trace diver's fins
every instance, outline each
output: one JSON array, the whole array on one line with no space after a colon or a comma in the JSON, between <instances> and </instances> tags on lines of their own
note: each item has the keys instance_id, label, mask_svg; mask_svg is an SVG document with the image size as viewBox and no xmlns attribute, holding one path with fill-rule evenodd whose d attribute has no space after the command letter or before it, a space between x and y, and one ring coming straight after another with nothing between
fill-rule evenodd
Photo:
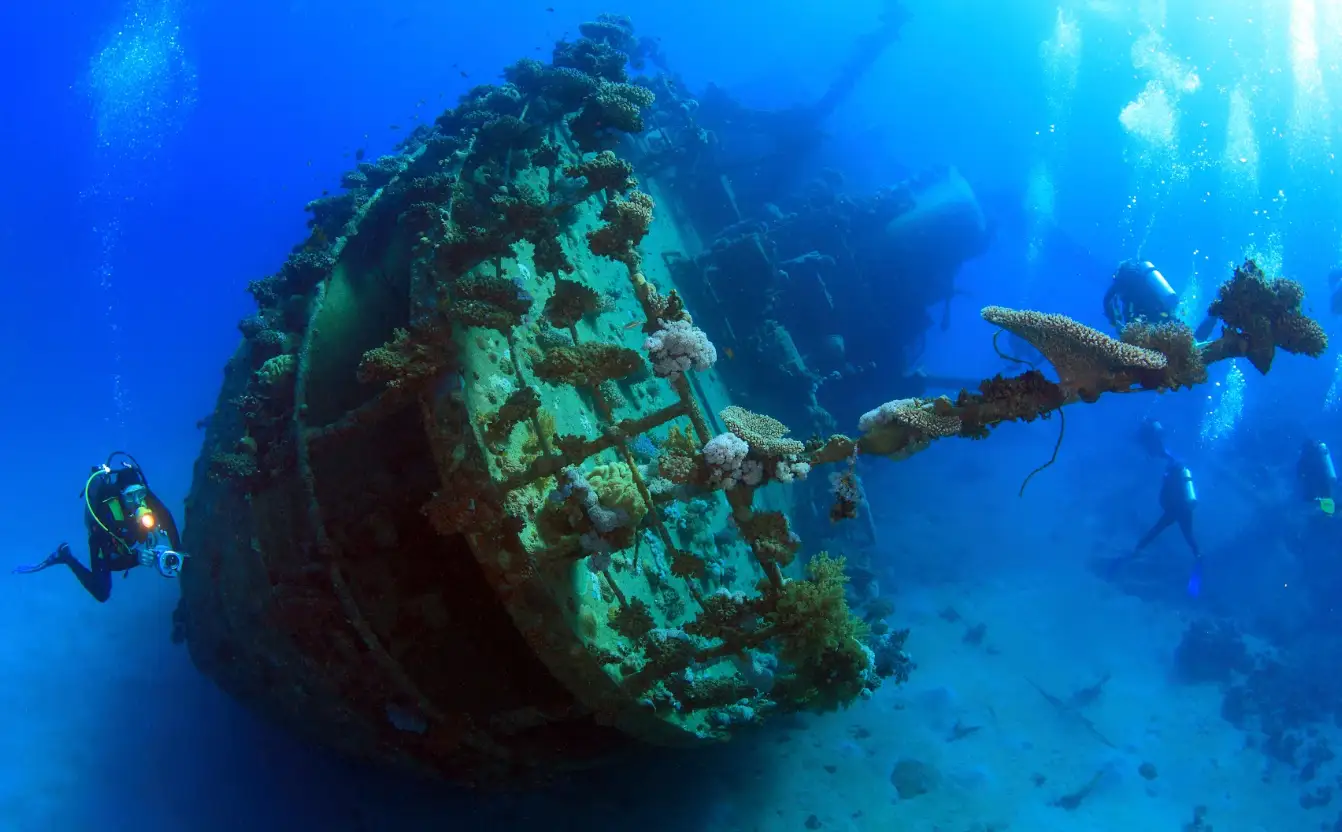
<instances>
[{"instance_id":1,"label":"diver's fins","mask_svg":"<svg viewBox=\"0 0 1342 832\"><path fill-rule=\"evenodd\" d=\"M62 543L57 550L38 563L29 565L24 565L17 567L12 570L14 574L32 574L66 562L71 558L72 554L67 544Z\"/></svg>"},{"instance_id":2,"label":"diver's fins","mask_svg":"<svg viewBox=\"0 0 1342 832\"><path fill-rule=\"evenodd\" d=\"M1202 562L1200 558L1195 561L1187 583L1187 591L1190 597L1195 598L1199 597L1201 589L1202 579Z\"/></svg>"}]
</instances>

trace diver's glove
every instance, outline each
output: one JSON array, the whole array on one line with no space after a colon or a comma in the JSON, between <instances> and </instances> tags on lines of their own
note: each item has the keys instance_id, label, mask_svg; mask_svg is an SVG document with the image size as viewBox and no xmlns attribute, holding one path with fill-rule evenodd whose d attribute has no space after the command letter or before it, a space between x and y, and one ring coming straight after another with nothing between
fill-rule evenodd
<instances>
[{"instance_id":1,"label":"diver's glove","mask_svg":"<svg viewBox=\"0 0 1342 832\"><path fill-rule=\"evenodd\" d=\"M1187 591L1190 597L1195 598L1199 597L1201 589L1202 579L1202 560L1199 556L1195 561L1187 583Z\"/></svg>"},{"instance_id":2,"label":"diver's glove","mask_svg":"<svg viewBox=\"0 0 1342 832\"><path fill-rule=\"evenodd\" d=\"M73 559L73 555L67 543L61 543L57 550L38 563L30 565L20 566L13 569L13 574L30 574L42 571L49 567L68 562Z\"/></svg>"}]
</instances>

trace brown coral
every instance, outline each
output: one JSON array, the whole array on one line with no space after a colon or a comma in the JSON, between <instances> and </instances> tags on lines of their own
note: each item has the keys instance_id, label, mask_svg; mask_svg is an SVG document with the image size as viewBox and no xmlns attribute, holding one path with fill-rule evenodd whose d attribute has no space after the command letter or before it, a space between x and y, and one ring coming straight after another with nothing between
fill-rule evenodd
<instances>
[{"instance_id":1,"label":"brown coral","mask_svg":"<svg viewBox=\"0 0 1342 832\"><path fill-rule=\"evenodd\" d=\"M655 205L651 197L641 191L634 191L625 199L613 199L606 204L600 215L606 224L586 235L591 253L625 263L632 269L636 269L640 261L637 248L650 229Z\"/></svg>"},{"instance_id":2,"label":"brown coral","mask_svg":"<svg viewBox=\"0 0 1342 832\"><path fill-rule=\"evenodd\" d=\"M1036 348L1051 362L1064 388L1089 401L1111 387L1115 376L1127 372L1164 369L1167 361L1164 355L1155 351L1121 342L1065 316L1028 310L1015 310L997 306L989 306L980 311L984 319L1022 338Z\"/></svg>"},{"instance_id":3,"label":"brown coral","mask_svg":"<svg viewBox=\"0 0 1342 832\"><path fill-rule=\"evenodd\" d=\"M956 400L955 407L962 424L961 435L974 439L986 438L991 427L1002 422L1017 420L1032 421L1061 407L1066 400L1066 393L1059 385L1052 382L1037 370L1030 370L1020 375L1008 378L999 375L981 382L977 393L962 389Z\"/></svg>"},{"instance_id":4,"label":"brown coral","mask_svg":"<svg viewBox=\"0 0 1342 832\"><path fill-rule=\"evenodd\" d=\"M732 405L719 412L719 416L729 431L747 443L753 452L760 456L775 457L799 454L805 450L805 444L799 441L785 438L790 431L785 425L769 416L752 412L738 406Z\"/></svg>"},{"instance_id":5,"label":"brown coral","mask_svg":"<svg viewBox=\"0 0 1342 832\"><path fill-rule=\"evenodd\" d=\"M1236 269L1233 278L1220 286L1217 299L1210 305L1210 314L1221 319L1240 340L1239 351L1262 373L1268 372L1278 347L1288 352L1317 357L1327 349L1328 338L1319 324L1302 313L1301 306L1305 292L1299 283L1281 278L1268 280L1253 260L1246 260L1244 264Z\"/></svg>"},{"instance_id":6,"label":"brown coral","mask_svg":"<svg viewBox=\"0 0 1342 832\"><path fill-rule=\"evenodd\" d=\"M1166 366L1146 381L1145 386L1174 390L1184 387L1190 388L1207 380L1207 371L1193 331L1182 322L1170 321L1156 325L1145 321L1137 321L1127 325L1122 331L1121 339L1124 343L1161 353L1167 360Z\"/></svg>"},{"instance_id":7,"label":"brown coral","mask_svg":"<svg viewBox=\"0 0 1342 832\"><path fill-rule=\"evenodd\" d=\"M672 483L679 485L694 484L701 482L704 478L700 457L686 455L681 453L663 452L658 461L658 471L659 475Z\"/></svg>"},{"instance_id":8,"label":"brown coral","mask_svg":"<svg viewBox=\"0 0 1342 832\"><path fill-rule=\"evenodd\" d=\"M702 578L706 572L707 564L704 559L689 552L677 549L673 551L670 569L672 575L688 580Z\"/></svg>"},{"instance_id":9,"label":"brown coral","mask_svg":"<svg viewBox=\"0 0 1342 832\"><path fill-rule=\"evenodd\" d=\"M565 176L575 179L584 178L586 183L579 189L579 200L587 198L596 193L604 190L608 199L637 186L637 181L633 176L633 166L628 162L617 157L613 152L605 150L590 160L564 168Z\"/></svg>"},{"instance_id":10,"label":"brown coral","mask_svg":"<svg viewBox=\"0 0 1342 832\"><path fill-rule=\"evenodd\" d=\"M638 598L633 598L626 604L611 609L609 616L611 627L618 633L633 642L637 642L644 638L655 628L656 624L646 603Z\"/></svg>"},{"instance_id":11,"label":"brown coral","mask_svg":"<svg viewBox=\"0 0 1342 832\"><path fill-rule=\"evenodd\" d=\"M748 542L761 563L775 563L781 567L786 567L791 563L800 547L800 540L791 530L785 515L777 511L756 512L744 518L738 518L737 522L742 535Z\"/></svg>"},{"instance_id":12,"label":"brown coral","mask_svg":"<svg viewBox=\"0 0 1342 832\"><path fill-rule=\"evenodd\" d=\"M571 328L584 318L598 311L601 307L601 299L597 292L580 282L556 277L554 291L545 304L543 315L554 326L561 329Z\"/></svg>"},{"instance_id":13,"label":"brown coral","mask_svg":"<svg viewBox=\"0 0 1342 832\"><path fill-rule=\"evenodd\" d=\"M570 347L563 346L550 349L533 368L538 378L551 382L594 388L604 381L628 377L646 369L642 356L634 350L617 345L595 342Z\"/></svg>"},{"instance_id":14,"label":"brown coral","mask_svg":"<svg viewBox=\"0 0 1342 832\"><path fill-rule=\"evenodd\" d=\"M260 471L254 456L249 454L241 453L216 453L211 455L209 462L209 477L214 481L227 484L233 484L246 487L259 477Z\"/></svg>"},{"instance_id":15,"label":"brown coral","mask_svg":"<svg viewBox=\"0 0 1342 832\"><path fill-rule=\"evenodd\" d=\"M856 447L854 440L847 436L840 434L830 435L824 442L817 441L813 444L808 444L808 459L812 465L820 465L838 462L850 458L854 455Z\"/></svg>"},{"instance_id":16,"label":"brown coral","mask_svg":"<svg viewBox=\"0 0 1342 832\"><path fill-rule=\"evenodd\" d=\"M449 307L449 315L465 325L491 328L505 334L520 323L532 305L532 299L519 282L505 278L476 274L467 274L457 279L453 285L455 300Z\"/></svg>"},{"instance_id":17,"label":"brown coral","mask_svg":"<svg viewBox=\"0 0 1342 832\"><path fill-rule=\"evenodd\" d=\"M392 339L382 346L366 351L358 366L356 376L361 383L372 384L383 383L389 388L408 388L437 377L451 362L454 352L450 338L446 330L430 326L418 329L414 334L402 327L394 330Z\"/></svg>"},{"instance_id":18,"label":"brown coral","mask_svg":"<svg viewBox=\"0 0 1342 832\"><path fill-rule=\"evenodd\" d=\"M533 387L522 387L512 392L509 397L490 420L485 435L488 441L495 444L505 442L517 424L530 418L538 412L541 403L539 395Z\"/></svg>"}]
</instances>

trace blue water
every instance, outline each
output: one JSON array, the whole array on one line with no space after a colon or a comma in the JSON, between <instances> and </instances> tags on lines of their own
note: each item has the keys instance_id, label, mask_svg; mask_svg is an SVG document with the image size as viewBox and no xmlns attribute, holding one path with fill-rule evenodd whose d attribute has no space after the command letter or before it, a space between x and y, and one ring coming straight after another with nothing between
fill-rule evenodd
<instances>
[{"instance_id":1,"label":"blue water","mask_svg":"<svg viewBox=\"0 0 1342 832\"><path fill-rule=\"evenodd\" d=\"M1303 568L1292 479L1302 439L1339 443L1333 349L1317 360L1282 355L1266 378L1241 361L1194 392L1109 398L1070 416L1060 461L1016 498L1019 479L1051 454L1057 421L1001 429L988 443L946 443L907 463L863 460L883 565L921 667L906 690L889 687L850 711L697 755L651 753L620 773L502 801L366 770L308 747L226 698L169 639L177 586L143 570L116 581L110 603L94 604L63 571L0 579L0 830L72 830L644 828L723 829L871 828L891 804L890 766L965 721L992 726L992 752L945 745L942 788L966 793L966 816L905 821L914 829L1111 829L1103 807L1151 800L1150 828L1178 828L1202 804L1218 830L1268 828L1243 818L1279 817L1278 831L1332 828L1337 808L1301 808L1294 798L1336 778L1338 767L1325 760L1310 778L1227 727L1216 693L1180 682L1175 651L1185 624L1210 615L1332 674L1340 648L1316 595L1302 599L1293 580L1330 581L1334 563ZM116 448L134 452L179 518L224 365L240 341L236 323L255 309L246 284L274 271L305 233L303 204L336 185L359 148L373 159L518 57L538 56L600 11L631 12L693 90L715 83L754 107L783 108L819 97L885 3L646 1L628 8L554 0L494 3L151 0L77 1L7 8L0 62L0 271L5 323L0 328L5 556L16 564L40 558L65 539L83 556L79 488L90 467ZM1342 248L1336 103L1342 100L1342 6L1334 0L1178 2L911 0L904 34L826 124L827 138L806 165L841 169L852 191L869 192L931 165L956 165L999 225L993 248L961 269L946 326L931 326L923 362L930 372L975 377L1003 371L977 310L987 303L1036 307L1101 325L1099 299L1116 262L1133 256L1153 260L1196 308L1246 255L1306 286L1307 306L1335 336L1326 275ZM1102 582L1084 567L1091 556L1123 553L1156 517L1160 466L1142 457L1131 436L1143 417L1162 420L1172 448L1201 478L1200 536L1210 569L1199 606L1182 597L1187 554L1174 529L1152 546L1169 568L1141 585ZM1023 676L1060 695L1113 673L1093 720L1123 737L1092 748L1056 727ZM1213 735L1203 763L1143 781L1135 766L1174 744L1167 736ZM1040 794L1015 788L1010 760L1053 742L1065 747ZM946 608L987 625L989 651L968 651ZM1099 785L1076 815L1045 806L1098 771ZM1326 531L1303 550L1337 554L1342 537ZM1327 684L1313 695L1329 715L1341 695ZM824 766L842 767L847 786L825 787ZM1120 700L1148 703L1146 716L1121 713ZM1307 722L1326 739L1335 731L1330 717Z\"/></svg>"}]
</instances>

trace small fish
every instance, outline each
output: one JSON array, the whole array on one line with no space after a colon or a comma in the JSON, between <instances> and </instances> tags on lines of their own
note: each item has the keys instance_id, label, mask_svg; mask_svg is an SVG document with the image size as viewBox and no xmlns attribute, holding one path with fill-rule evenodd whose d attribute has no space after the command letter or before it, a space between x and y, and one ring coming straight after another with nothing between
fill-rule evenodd
<instances>
[{"instance_id":1,"label":"small fish","mask_svg":"<svg viewBox=\"0 0 1342 832\"><path fill-rule=\"evenodd\" d=\"M354 158L358 161L363 160L365 156L365 152L364 148L357 148L354 154Z\"/></svg>"},{"instance_id":2,"label":"small fish","mask_svg":"<svg viewBox=\"0 0 1342 832\"><path fill-rule=\"evenodd\" d=\"M555 11L554 7L546 7L545 11L551 13Z\"/></svg>"},{"instance_id":3,"label":"small fish","mask_svg":"<svg viewBox=\"0 0 1342 832\"><path fill-rule=\"evenodd\" d=\"M644 321L635 320L630 322L623 327L626 332L642 325Z\"/></svg>"},{"instance_id":4,"label":"small fish","mask_svg":"<svg viewBox=\"0 0 1342 832\"><path fill-rule=\"evenodd\" d=\"M734 349L730 347L724 348L724 352L726 356L729 360L734 360L735 356Z\"/></svg>"},{"instance_id":5,"label":"small fish","mask_svg":"<svg viewBox=\"0 0 1342 832\"><path fill-rule=\"evenodd\" d=\"M463 78L469 78L469 74L466 71L462 70L459 75Z\"/></svg>"},{"instance_id":6,"label":"small fish","mask_svg":"<svg viewBox=\"0 0 1342 832\"><path fill-rule=\"evenodd\" d=\"M313 163L312 160L308 159L306 164L307 164L308 167L311 167Z\"/></svg>"},{"instance_id":7,"label":"small fish","mask_svg":"<svg viewBox=\"0 0 1342 832\"><path fill-rule=\"evenodd\" d=\"M400 130L401 126L398 124L391 124L389 127L390 130Z\"/></svg>"}]
</instances>

